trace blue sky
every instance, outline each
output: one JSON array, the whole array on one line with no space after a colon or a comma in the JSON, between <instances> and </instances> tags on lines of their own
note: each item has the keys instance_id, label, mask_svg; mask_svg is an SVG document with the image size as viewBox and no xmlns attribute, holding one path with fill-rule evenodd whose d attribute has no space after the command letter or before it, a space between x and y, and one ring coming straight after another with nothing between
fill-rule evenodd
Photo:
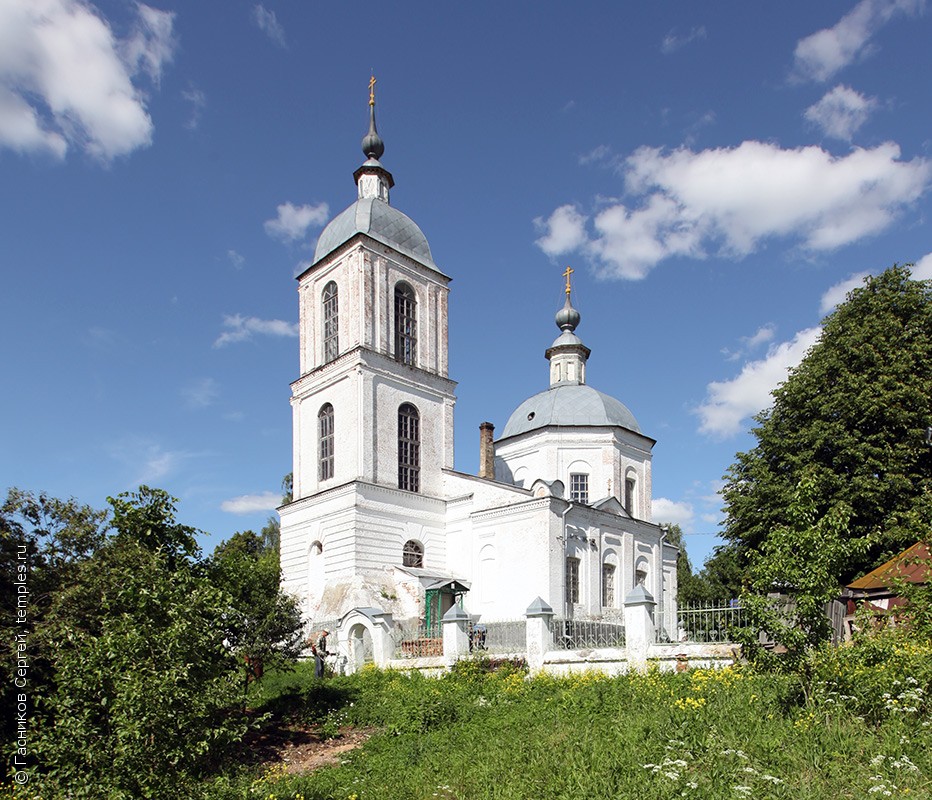
<instances>
[{"instance_id":1,"label":"blue sky","mask_svg":"<svg viewBox=\"0 0 932 800\"><path fill-rule=\"evenodd\" d=\"M323 224L356 198L352 172L362 161L370 70L375 72L384 164L396 179L391 201L422 226L439 266L451 277L451 377L457 380L456 467L471 473L478 468L478 423L489 419L500 432L513 408L549 382L544 350L558 333L552 317L563 301L561 271L573 264L580 336L591 349L587 382L625 402L654 439L655 519L683 524L694 564L713 548L721 514L717 488L736 452L752 447L751 416L768 404L769 392L817 338L820 320L860 277L898 262L917 262L916 276L932 277L932 242L927 225L932 185L932 14L921 0L863 0L859 3L503 3L378 5L216 1L157 3L2 0L0 14L0 345L5 375L0 404L0 487L15 485L104 507L106 497L147 482L179 497L179 519L209 532L207 548L239 529L260 527L272 511L291 458L290 382L298 376L296 274L309 260Z\"/></svg>"}]
</instances>

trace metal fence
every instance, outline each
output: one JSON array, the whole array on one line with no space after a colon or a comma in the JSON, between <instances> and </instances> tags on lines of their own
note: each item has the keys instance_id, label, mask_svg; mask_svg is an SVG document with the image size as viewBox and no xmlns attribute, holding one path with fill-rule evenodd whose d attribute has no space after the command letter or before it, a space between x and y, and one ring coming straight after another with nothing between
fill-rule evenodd
<instances>
[{"instance_id":1,"label":"metal fence","mask_svg":"<svg viewBox=\"0 0 932 800\"><path fill-rule=\"evenodd\" d=\"M522 653L526 651L526 638L527 624L525 619L515 620L473 623L468 628L470 647L470 652L477 653L505 654Z\"/></svg>"},{"instance_id":2,"label":"metal fence","mask_svg":"<svg viewBox=\"0 0 932 800\"><path fill-rule=\"evenodd\" d=\"M735 602L708 603L680 605L677 616L678 626L676 640L684 642L712 643L733 642L733 629L747 625L747 611Z\"/></svg>"},{"instance_id":3,"label":"metal fence","mask_svg":"<svg viewBox=\"0 0 932 800\"><path fill-rule=\"evenodd\" d=\"M415 658L443 656L443 641L439 626L423 627L396 630L394 634L395 648L395 658Z\"/></svg>"},{"instance_id":4,"label":"metal fence","mask_svg":"<svg viewBox=\"0 0 932 800\"><path fill-rule=\"evenodd\" d=\"M625 646L625 630L624 625L615 623L577 620L572 619L568 620L555 619L552 624L554 648L566 650L608 648L620 648Z\"/></svg>"}]
</instances>

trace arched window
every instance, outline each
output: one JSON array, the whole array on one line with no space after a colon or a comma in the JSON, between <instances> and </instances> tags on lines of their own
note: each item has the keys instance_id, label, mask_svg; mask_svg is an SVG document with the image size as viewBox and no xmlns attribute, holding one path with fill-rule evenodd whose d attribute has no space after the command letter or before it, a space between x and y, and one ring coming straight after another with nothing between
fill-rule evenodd
<instances>
[{"instance_id":1,"label":"arched window","mask_svg":"<svg viewBox=\"0 0 932 800\"><path fill-rule=\"evenodd\" d=\"M398 283L395 288L395 318L394 322L395 338L395 358L398 362L409 365L414 365L416 361L416 297L413 289L407 283Z\"/></svg>"},{"instance_id":2,"label":"arched window","mask_svg":"<svg viewBox=\"0 0 932 800\"><path fill-rule=\"evenodd\" d=\"M605 561L602 566L602 606L608 608L614 608L616 604L615 599L615 584L616 568L614 564Z\"/></svg>"},{"instance_id":3,"label":"arched window","mask_svg":"<svg viewBox=\"0 0 932 800\"><path fill-rule=\"evenodd\" d=\"M403 567L423 568L423 561L424 549L422 545L415 540L409 540L404 544L403 551Z\"/></svg>"},{"instance_id":4,"label":"arched window","mask_svg":"<svg viewBox=\"0 0 932 800\"><path fill-rule=\"evenodd\" d=\"M338 321L339 315L338 292L337 284L331 280L324 288L322 298L322 314L323 328L322 332L323 346L323 358L325 364L336 359L339 353Z\"/></svg>"},{"instance_id":5,"label":"arched window","mask_svg":"<svg viewBox=\"0 0 932 800\"><path fill-rule=\"evenodd\" d=\"M399 488L414 492L419 492L419 413L413 405L406 403L400 406L398 412L398 482Z\"/></svg>"},{"instance_id":6,"label":"arched window","mask_svg":"<svg viewBox=\"0 0 932 800\"><path fill-rule=\"evenodd\" d=\"M637 561L635 568L635 585L642 585L647 589L648 570L649 566L646 558L640 557Z\"/></svg>"},{"instance_id":7,"label":"arched window","mask_svg":"<svg viewBox=\"0 0 932 800\"><path fill-rule=\"evenodd\" d=\"M565 584L566 602L569 604L579 603L580 594L579 579L579 575L580 559L575 557L567 557L565 561Z\"/></svg>"},{"instance_id":8,"label":"arched window","mask_svg":"<svg viewBox=\"0 0 932 800\"><path fill-rule=\"evenodd\" d=\"M625 509L631 517L635 517L637 511L636 504L636 497L637 481L635 472L629 470L626 474L625 478L624 493L624 505Z\"/></svg>"},{"instance_id":9,"label":"arched window","mask_svg":"<svg viewBox=\"0 0 932 800\"><path fill-rule=\"evenodd\" d=\"M319 480L326 480L334 477L334 445L335 441L334 420L334 409L330 403L326 403L321 408L318 415L319 433Z\"/></svg>"}]
</instances>

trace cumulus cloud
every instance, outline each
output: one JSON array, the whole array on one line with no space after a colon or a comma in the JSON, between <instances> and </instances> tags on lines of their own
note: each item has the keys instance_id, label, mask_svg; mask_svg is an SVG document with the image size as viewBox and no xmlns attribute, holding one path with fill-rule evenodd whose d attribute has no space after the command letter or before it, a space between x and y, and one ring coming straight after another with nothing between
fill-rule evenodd
<instances>
[{"instance_id":1,"label":"cumulus cloud","mask_svg":"<svg viewBox=\"0 0 932 800\"><path fill-rule=\"evenodd\" d=\"M573 205L560 206L549 218L535 220L542 235L536 242L547 255L558 256L579 249L598 265L604 277L642 279L660 261L674 257L704 258L710 253L735 258L746 257L770 238L790 238L812 251L831 250L879 232L932 186L932 162L920 158L902 162L898 145L888 142L869 150L858 148L839 158L816 146L785 150L774 144L749 140L736 147L709 149L697 152L684 147L668 153L659 148L642 147L626 159L621 168L627 192L638 205L615 202L599 210L592 219L593 236L586 231L587 217Z\"/></svg>"},{"instance_id":2,"label":"cumulus cloud","mask_svg":"<svg viewBox=\"0 0 932 800\"><path fill-rule=\"evenodd\" d=\"M772 390L785 380L789 369L798 365L811 347L817 342L821 332L820 326L799 331L791 341L771 346L764 358L746 363L740 374L732 380L708 383L706 400L695 410L700 418L699 431L717 438L725 438L739 433L744 420L770 406Z\"/></svg>"},{"instance_id":3,"label":"cumulus cloud","mask_svg":"<svg viewBox=\"0 0 932 800\"><path fill-rule=\"evenodd\" d=\"M828 92L816 103L808 108L804 114L806 119L819 127L825 135L837 139L850 142L853 136L866 121L877 105L876 99L867 97L846 86L838 85Z\"/></svg>"},{"instance_id":4,"label":"cumulus cloud","mask_svg":"<svg viewBox=\"0 0 932 800\"><path fill-rule=\"evenodd\" d=\"M536 240L536 244L548 255L555 256L575 250L584 244L588 240L585 228L586 218L579 213L572 205L565 205L556 209L547 220L537 218L533 221L539 231L545 232L543 236Z\"/></svg>"},{"instance_id":5,"label":"cumulus cloud","mask_svg":"<svg viewBox=\"0 0 932 800\"><path fill-rule=\"evenodd\" d=\"M866 271L856 273L842 281L832 286L824 292L820 300L820 313L824 315L830 312L838 305L846 300L848 293L862 286L864 280L870 273Z\"/></svg>"},{"instance_id":6,"label":"cumulus cloud","mask_svg":"<svg viewBox=\"0 0 932 800\"><path fill-rule=\"evenodd\" d=\"M298 337L298 324L279 320L264 320L254 317L247 317L238 314L224 316L223 323L224 330L213 344L217 348L233 343L249 340L256 335L262 335L282 337Z\"/></svg>"},{"instance_id":7,"label":"cumulus cloud","mask_svg":"<svg viewBox=\"0 0 932 800\"><path fill-rule=\"evenodd\" d=\"M698 26L693 28L688 32L681 35L676 33L675 28L666 34L662 40L660 49L663 54L670 54L680 49L693 41L702 40L706 39L707 33L704 26Z\"/></svg>"},{"instance_id":8,"label":"cumulus cloud","mask_svg":"<svg viewBox=\"0 0 932 800\"><path fill-rule=\"evenodd\" d=\"M932 279L932 253L929 253L917 261L912 268L912 277L916 280L928 280Z\"/></svg>"},{"instance_id":9,"label":"cumulus cloud","mask_svg":"<svg viewBox=\"0 0 932 800\"><path fill-rule=\"evenodd\" d=\"M223 501L220 507L225 512L242 515L260 512L272 512L282 504L282 494L273 492L265 492L261 494L244 495Z\"/></svg>"},{"instance_id":10,"label":"cumulus cloud","mask_svg":"<svg viewBox=\"0 0 932 800\"><path fill-rule=\"evenodd\" d=\"M194 381L188 384L181 389L181 394L187 406L190 408L198 409L205 408L213 404L219 394L219 385L215 379L209 377Z\"/></svg>"},{"instance_id":11,"label":"cumulus cloud","mask_svg":"<svg viewBox=\"0 0 932 800\"><path fill-rule=\"evenodd\" d=\"M254 8L253 13L254 20L259 29L263 31L274 44L284 49L287 48L284 29L277 19L275 12L265 9L261 4L257 4Z\"/></svg>"},{"instance_id":12,"label":"cumulus cloud","mask_svg":"<svg viewBox=\"0 0 932 800\"><path fill-rule=\"evenodd\" d=\"M842 69L870 52L870 38L884 25L895 17L902 14L912 15L921 14L925 6L925 0L863 0L832 27L820 30L799 41L794 51L794 73L797 78L818 81L827 81Z\"/></svg>"},{"instance_id":13,"label":"cumulus cloud","mask_svg":"<svg viewBox=\"0 0 932 800\"><path fill-rule=\"evenodd\" d=\"M72 145L105 162L151 144L153 127L142 93L132 80L142 72L157 85L164 65L171 60L175 44L172 35L174 15L137 3L134 26L126 38L117 39L108 23L95 8L82 0L4 0L0 5L0 145L25 153L45 153L61 160Z\"/></svg>"},{"instance_id":14,"label":"cumulus cloud","mask_svg":"<svg viewBox=\"0 0 932 800\"><path fill-rule=\"evenodd\" d=\"M652 499L652 517L659 524L667 523L680 525L684 529L691 528L694 518L694 510L692 504L688 502L679 502L661 497Z\"/></svg>"},{"instance_id":15,"label":"cumulus cloud","mask_svg":"<svg viewBox=\"0 0 932 800\"><path fill-rule=\"evenodd\" d=\"M310 227L323 225L329 217L329 208L327 203L323 202L316 205L307 205L295 206L290 201L277 206L277 217L266 221L263 227L269 236L285 241L294 241L304 237Z\"/></svg>"}]
</instances>

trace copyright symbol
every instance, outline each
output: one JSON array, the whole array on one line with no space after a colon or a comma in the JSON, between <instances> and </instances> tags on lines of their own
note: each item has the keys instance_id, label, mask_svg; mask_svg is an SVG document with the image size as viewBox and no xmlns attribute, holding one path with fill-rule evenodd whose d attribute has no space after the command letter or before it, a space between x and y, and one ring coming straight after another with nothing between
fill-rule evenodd
<instances>
[{"instance_id":1,"label":"copyright symbol","mask_svg":"<svg viewBox=\"0 0 932 800\"><path fill-rule=\"evenodd\" d=\"M17 784L26 784L29 778L28 774L24 771L17 771L14 775L14 779Z\"/></svg>"}]
</instances>

